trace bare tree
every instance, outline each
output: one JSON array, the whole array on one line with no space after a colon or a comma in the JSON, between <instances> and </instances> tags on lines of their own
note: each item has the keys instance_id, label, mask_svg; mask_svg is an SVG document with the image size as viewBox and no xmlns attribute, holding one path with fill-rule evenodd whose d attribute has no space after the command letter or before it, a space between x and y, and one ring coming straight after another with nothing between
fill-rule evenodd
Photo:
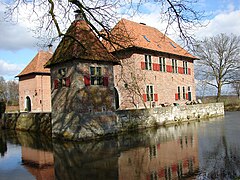
<instances>
[{"instance_id":1,"label":"bare tree","mask_svg":"<svg viewBox=\"0 0 240 180\"><path fill-rule=\"evenodd\" d=\"M116 82L117 86L122 93L124 97L121 99L125 99L124 103L128 103L134 105L135 108L138 108L139 104L144 106L146 108L148 107L144 101L143 96L144 91L145 91L146 77L145 73L140 69L136 68L136 62L139 62L139 59L134 58L130 58L128 59L124 59L124 61L121 61L121 66L119 74L117 74L119 77L118 81Z\"/></svg>"},{"instance_id":2,"label":"bare tree","mask_svg":"<svg viewBox=\"0 0 240 180\"><path fill-rule=\"evenodd\" d=\"M12 81L7 81L7 94L8 104L11 105L18 105L19 92L18 89L18 82L14 80L10 80Z\"/></svg>"},{"instance_id":3,"label":"bare tree","mask_svg":"<svg viewBox=\"0 0 240 180\"><path fill-rule=\"evenodd\" d=\"M240 98L240 82L238 81L236 81L232 83L232 87L234 91L234 93L236 93L238 97L239 100Z\"/></svg>"},{"instance_id":4,"label":"bare tree","mask_svg":"<svg viewBox=\"0 0 240 180\"><path fill-rule=\"evenodd\" d=\"M200 70L198 71L198 75L197 79L202 80L206 80L207 84L216 88L217 90L217 99L216 97L217 102L220 100L222 88L225 85L235 82L237 72L240 70L240 59L239 55L240 51L240 37L232 34L230 35L220 34L212 37L206 38L202 41L199 41L196 43L195 50L196 55L201 59L197 62L197 66L200 66Z\"/></svg>"},{"instance_id":5,"label":"bare tree","mask_svg":"<svg viewBox=\"0 0 240 180\"><path fill-rule=\"evenodd\" d=\"M17 105L18 103L18 85L17 81L11 80L13 81L6 81L1 75L0 78L0 101L4 101L6 104L7 105Z\"/></svg>"},{"instance_id":6,"label":"bare tree","mask_svg":"<svg viewBox=\"0 0 240 180\"><path fill-rule=\"evenodd\" d=\"M0 99L1 101L5 101L6 103L7 99L7 84L5 80L1 75L0 78Z\"/></svg>"},{"instance_id":7,"label":"bare tree","mask_svg":"<svg viewBox=\"0 0 240 180\"><path fill-rule=\"evenodd\" d=\"M167 22L166 32L172 24L177 24L179 36L187 42L191 41L192 36L189 30L199 25L201 26L200 21L204 13L193 9L193 6L197 4L198 0L169 0L147 1L144 2L140 0L136 1L130 0L93 0L89 1L85 0L38 0L34 1L18 0L6 1L5 5L7 9L6 12L7 17L15 20L19 18L20 12L26 9L24 13L29 12L28 19L36 25L35 31L37 31L36 36L51 38L50 42L59 37L64 37L66 29L73 19L73 11L77 11L81 13L86 21L99 37L101 37L106 40L109 40L111 28L122 15L134 16L145 3L155 3L157 8L159 6L159 12ZM102 29L107 34L101 34Z\"/></svg>"}]
</instances>

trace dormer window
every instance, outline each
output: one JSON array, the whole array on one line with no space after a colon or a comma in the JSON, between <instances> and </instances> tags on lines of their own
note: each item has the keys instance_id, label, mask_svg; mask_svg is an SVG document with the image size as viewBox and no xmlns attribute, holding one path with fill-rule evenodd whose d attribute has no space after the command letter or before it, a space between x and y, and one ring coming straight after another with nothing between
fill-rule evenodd
<instances>
[{"instance_id":1,"label":"dormer window","mask_svg":"<svg viewBox=\"0 0 240 180\"><path fill-rule=\"evenodd\" d=\"M143 35L144 39L148 42L150 42L150 40L145 36L147 35Z\"/></svg>"},{"instance_id":2,"label":"dormer window","mask_svg":"<svg viewBox=\"0 0 240 180\"><path fill-rule=\"evenodd\" d=\"M172 43L174 42L170 42L170 43L172 46L172 47L176 48L176 46Z\"/></svg>"}]
</instances>

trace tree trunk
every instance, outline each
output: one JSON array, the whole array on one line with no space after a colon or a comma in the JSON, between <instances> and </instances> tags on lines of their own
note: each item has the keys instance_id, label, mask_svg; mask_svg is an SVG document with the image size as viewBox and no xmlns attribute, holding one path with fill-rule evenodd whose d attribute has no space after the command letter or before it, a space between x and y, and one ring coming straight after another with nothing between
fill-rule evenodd
<instances>
[{"instance_id":1,"label":"tree trunk","mask_svg":"<svg viewBox=\"0 0 240 180\"><path fill-rule=\"evenodd\" d=\"M220 101L221 93L221 85L219 83L217 90L217 96L216 101L219 102Z\"/></svg>"}]
</instances>

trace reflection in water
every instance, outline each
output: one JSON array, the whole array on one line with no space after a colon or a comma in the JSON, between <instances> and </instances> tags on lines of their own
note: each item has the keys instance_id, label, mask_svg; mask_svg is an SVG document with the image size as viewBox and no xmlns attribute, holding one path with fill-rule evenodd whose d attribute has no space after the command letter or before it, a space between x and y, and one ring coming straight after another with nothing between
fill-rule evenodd
<instances>
[{"instance_id":1,"label":"reflection in water","mask_svg":"<svg viewBox=\"0 0 240 180\"><path fill-rule=\"evenodd\" d=\"M22 163L25 168L35 177L39 180L49 180L54 179L54 166L53 153L51 152L41 150L33 149L29 147L24 147L23 145L22 150Z\"/></svg>"},{"instance_id":2,"label":"reflection in water","mask_svg":"<svg viewBox=\"0 0 240 180\"><path fill-rule=\"evenodd\" d=\"M118 179L122 180L129 179L142 179L146 180L165 179L199 178L200 179L231 179L239 177L240 158L238 154L240 147L238 126L240 128L240 123L236 118L240 114L232 113L226 115L225 119L219 119L214 121L186 124L181 126L161 128L154 130L148 130L138 133L133 133L102 141L95 141L80 143L52 141L49 139L33 134L11 131L0 131L1 152L6 155L0 158L0 180L3 174L10 179L14 176L10 175L6 169L2 168L1 163L8 161L6 154L6 150L11 150L11 146L1 148L10 144L15 144L21 148L20 156L21 162L16 166L23 168L21 177L25 174L28 179L100 179L108 180L109 179ZM18 176L16 172L15 176Z\"/></svg>"},{"instance_id":3,"label":"reflection in water","mask_svg":"<svg viewBox=\"0 0 240 180\"><path fill-rule=\"evenodd\" d=\"M3 157L7 151L7 145L6 140L4 136L4 133L0 131L0 151L1 157Z\"/></svg>"}]
</instances>

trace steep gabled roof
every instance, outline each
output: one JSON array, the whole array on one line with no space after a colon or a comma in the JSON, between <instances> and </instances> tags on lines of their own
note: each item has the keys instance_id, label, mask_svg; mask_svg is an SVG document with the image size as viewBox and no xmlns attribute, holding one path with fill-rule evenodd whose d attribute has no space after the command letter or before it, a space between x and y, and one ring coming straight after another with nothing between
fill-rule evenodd
<instances>
[{"instance_id":1,"label":"steep gabled roof","mask_svg":"<svg viewBox=\"0 0 240 180\"><path fill-rule=\"evenodd\" d=\"M118 63L118 60L110 53L108 51L103 45L96 35L94 33L89 26L86 21L82 20L75 20L71 25L67 31L66 34L61 41L51 59L47 62L46 67L49 67L53 65L71 60L77 59L78 60L88 60L105 61L109 61Z\"/></svg>"},{"instance_id":2,"label":"steep gabled roof","mask_svg":"<svg viewBox=\"0 0 240 180\"><path fill-rule=\"evenodd\" d=\"M21 73L16 76L17 77L18 77L34 73L37 74L35 73L46 74L50 74L50 69L48 68L44 68L44 66L48 60L52 57L52 53L44 51L39 51L37 54L29 64L25 67Z\"/></svg>"},{"instance_id":3,"label":"steep gabled roof","mask_svg":"<svg viewBox=\"0 0 240 180\"><path fill-rule=\"evenodd\" d=\"M142 23L137 23L129 20L123 19L121 19L115 26L112 30L110 34L111 38L112 36L112 41L117 43L120 45L114 45L114 49L109 43L106 43L106 46L111 52L121 50L125 48L135 47L150 50L181 56L186 57L193 59L197 59L196 57L192 55L172 40L162 33L157 29L153 27L148 26Z\"/></svg>"}]
</instances>

